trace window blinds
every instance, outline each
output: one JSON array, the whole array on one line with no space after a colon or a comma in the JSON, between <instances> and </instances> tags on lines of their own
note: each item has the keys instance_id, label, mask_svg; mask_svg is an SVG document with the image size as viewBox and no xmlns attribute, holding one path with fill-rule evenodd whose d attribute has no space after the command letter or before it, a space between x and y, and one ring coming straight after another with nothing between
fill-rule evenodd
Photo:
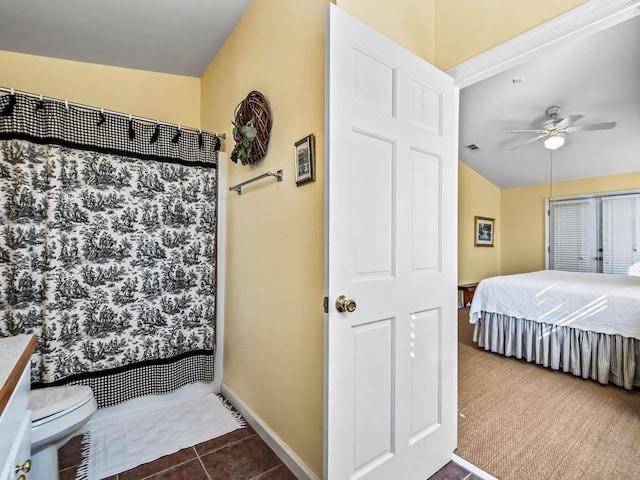
<instances>
[{"instance_id":1,"label":"window blinds","mask_svg":"<svg viewBox=\"0 0 640 480\"><path fill-rule=\"evenodd\" d=\"M550 202L549 241L549 269L569 271L640 275L640 254L638 250L640 238L640 194L627 194L556 200Z\"/></svg>"},{"instance_id":2,"label":"window blinds","mask_svg":"<svg viewBox=\"0 0 640 480\"><path fill-rule=\"evenodd\" d=\"M602 273L624 274L633 273L629 271L640 259L637 246L640 224L639 218L640 212L640 195L627 195L615 197L601 198L602 224Z\"/></svg>"},{"instance_id":3,"label":"window blinds","mask_svg":"<svg viewBox=\"0 0 640 480\"><path fill-rule=\"evenodd\" d=\"M597 271L596 254L596 199L590 198L551 202L550 219L551 234L550 243L550 269L559 270L581 272Z\"/></svg>"}]
</instances>

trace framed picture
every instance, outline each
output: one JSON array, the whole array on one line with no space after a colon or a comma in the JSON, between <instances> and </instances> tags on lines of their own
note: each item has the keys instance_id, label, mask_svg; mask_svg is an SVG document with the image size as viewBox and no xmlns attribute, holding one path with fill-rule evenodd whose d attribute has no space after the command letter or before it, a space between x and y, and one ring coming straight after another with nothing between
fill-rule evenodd
<instances>
[{"instance_id":1,"label":"framed picture","mask_svg":"<svg viewBox=\"0 0 640 480\"><path fill-rule=\"evenodd\" d=\"M315 154L314 135L311 134L295 143L295 165L296 185L299 186L308 182L315 181Z\"/></svg>"},{"instance_id":2,"label":"framed picture","mask_svg":"<svg viewBox=\"0 0 640 480\"><path fill-rule=\"evenodd\" d=\"M475 234L475 247L494 247L494 219L490 218L475 216L475 226L474 230Z\"/></svg>"}]
</instances>

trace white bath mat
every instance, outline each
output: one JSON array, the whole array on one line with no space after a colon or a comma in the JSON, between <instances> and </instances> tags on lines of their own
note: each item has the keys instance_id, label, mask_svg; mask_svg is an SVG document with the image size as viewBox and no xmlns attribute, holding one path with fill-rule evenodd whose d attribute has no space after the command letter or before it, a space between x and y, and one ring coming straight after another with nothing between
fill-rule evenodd
<instances>
[{"instance_id":1,"label":"white bath mat","mask_svg":"<svg viewBox=\"0 0 640 480\"><path fill-rule=\"evenodd\" d=\"M162 404L127 412L94 421L89 424L89 430L83 441L83 461L78 469L77 480L99 480L127 470L180 450L225 434L244 426L243 422L216 394L210 393L205 396L194 400Z\"/></svg>"}]
</instances>

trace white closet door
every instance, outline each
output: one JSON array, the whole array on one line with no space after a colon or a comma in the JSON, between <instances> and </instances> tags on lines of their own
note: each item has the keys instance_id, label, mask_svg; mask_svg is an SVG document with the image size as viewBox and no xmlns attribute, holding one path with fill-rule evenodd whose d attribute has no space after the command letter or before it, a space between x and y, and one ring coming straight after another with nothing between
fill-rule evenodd
<instances>
[{"instance_id":1,"label":"white closet door","mask_svg":"<svg viewBox=\"0 0 640 480\"><path fill-rule=\"evenodd\" d=\"M640 221L640 195L624 195L626 196L606 197L601 199L602 222L602 273L640 275L640 266L634 265L640 261L640 256L638 252L638 244Z\"/></svg>"},{"instance_id":2,"label":"white closet door","mask_svg":"<svg viewBox=\"0 0 640 480\"><path fill-rule=\"evenodd\" d=\"M596 200L593 198L583 199L556 201L551 202L550 221L551 238L550 243L550 269L559 270L579 272L598 272L596 205Z\"/></svg>"}]
</instances>

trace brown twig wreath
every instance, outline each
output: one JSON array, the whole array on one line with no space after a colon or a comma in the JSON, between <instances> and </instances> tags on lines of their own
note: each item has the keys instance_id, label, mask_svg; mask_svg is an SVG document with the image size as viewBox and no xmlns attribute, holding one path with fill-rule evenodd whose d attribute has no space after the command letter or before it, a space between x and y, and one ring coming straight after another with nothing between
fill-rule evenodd
<instances>
[{"instance_id":1,"label":"brown twig wreath","mask_svg":"<svg viewBox=\"0 0 640 480\"><path fill-rule=\"evenodd\" d=\"M251 91L237 106L234 113L233 130L233 136L236 144L231 154L231 160L236 163L239 159L243 165L249 165L254 164L263 158L266 154L272 122L269 107L265 97L259 91Z\"/></svg>"}]
</instances>

